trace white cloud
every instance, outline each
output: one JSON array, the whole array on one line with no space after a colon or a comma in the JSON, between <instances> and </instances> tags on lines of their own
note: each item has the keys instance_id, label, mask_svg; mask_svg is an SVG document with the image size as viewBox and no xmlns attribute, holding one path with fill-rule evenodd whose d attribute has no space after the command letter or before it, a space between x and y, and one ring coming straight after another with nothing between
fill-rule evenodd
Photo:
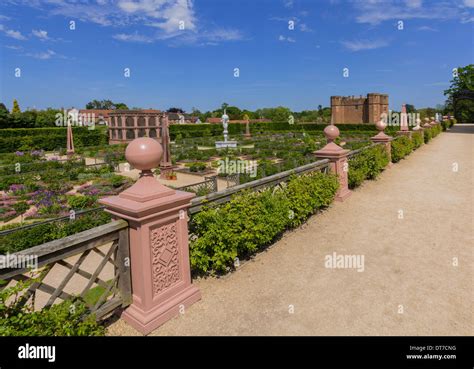
<instances>
[{"instance_id":1,"label":"white cloud","mask_svg":"<svg viewBox=\"0 0 474 369\"><path fill-rule=\"evenodd\" d=\"M125 13L141 17L147 17L155 20L151 24L167 33L175 33L180 31L180 22L183 22L185 29L192 32L196 27L196 20L194 14L193 5L191 1L187 0L176 0L172 1L166 0L140 0L138 1L122 0L118 2L118 7Z\"/></svg>"},{"instance_id":2,"label":"white cloud","mask_svg":"<svg viewBox=\"0 0 474 369\"><path fill-rule=\"evenodd\" d=\"M32 30L32 34L36 37L42 40L47 40L49 39L48 32L43 30Z\"/></svg>"},{"instance_id":3,"label":"white cloud","mask_svg":"<svg viewBox=\"0 0 474 369\"><path fill-rule=\"evenodd\" d=\"M385 47L389 45L388 41L382 40L354 40L352 41L341 41L341 44L347 49L354 52L365 50L370 50L377 49L383 47Z\"/></svg>"},{"instance_id":4,"label":"white cloud","mask_svg":"<svg viewBox=\"0 0 474 369\"><path fill-rule=\"evenodd\" d=\"M304 23L301 23L299 26L300 31L305 32L313 32L313 30L308 26Z\"/></svg>"},{"instance_id":5,"label":"white cloud","mask_svg":"<svg viewBox=\"0 0 474 369\"><path fill-rule=\"evenodd\" d=\"M470 7L474 8L474 0L464 0L463 2L464 6L469 7Z\"/></svg>"},{"instance_id":6,"label":"white cloud","mask_svg":"<svg viewBox=\"0 0 474 369\"><path fill-rule=\"evenodd\" d=\"M376 25L386 21L414 19L437 19L441 20L454 19L459 19L464 22L473 16L460 5L459 1L452 0L423 2L418 0L406 0L403 2L395 0L353 0L354 7L356 10L356 21L359 23L366 23ZM474 0L464 0L464 6L469 7Z\"/></svg>"},{"instance_id":7,"label":"white cloud","mask_svg":"<svg viewBox=\"0 0 474 369\"><path fill-rule=\"evenodd\" d=\"M30 6L41 9L49 15L60 15L69 19L77 19L84 22L98 24L105 27L111 26L116 27L126 27L126 31L116 31L113 37L118 40L126 42L153 42L158 40L171 42L175 45L180 44L190 44L195 43L200 44L239 40L243 39L241 32L237 30L217 28L212 30L203 22L199 22L195 13L193 0L50 0L42 2L38 0L6 0L18 5ZM148 37L134 30L133 26L148 27L154 31ZM41 38L40 34L36 32L35 36ZM53 40L45 33L49 40Z\"/></svg>"},{"instance_id":8,"label":"white cloud","mask_svg":"<svg viewBox=\"0 0 474 369\"><path fill-rule=\"evenodd\" d=\"M419 29L417 30L424 31L438 32L438 30L429 26L421 26L417 28Z\"/></svg>"},{"instance_id":9,"label":"white cloud","mask_svg":"<svg viewBox=\"0 0 474 369\"><path fill-rule=\"evenodd\" d=\"M57 55L54 51L50 50L48 50L44 52L34 53L28 53L24 55L29 56L41 60L45 60L49 59L54 56Z\"/></svg>"},{"instance_id":10,"label":"white cloud","mask_svg":"<svg viewBox=\"0 0 474 369\"><path fill-rule=\"evenodd\" d=\"M296 40L290 37L286 37L282 35L280 35L278 39L279 41L284 42L295 43L296 41Z\"/></svg>"},{"instance_id":11,"label":"white cloud","mask_svg":"<svg viewBox=\"0 0 474 369\"><path fill-rule=\"evenodd\" d=\"M13 38L17 40L26 40L27 38L23 35L22 35L20 31L16 31L7 29L4 29L2 26L2 30L4 30L5 34L9 37Z\"/></svg>"},{"instance_id":12,"label":"white cloud","mask_svg":"<svg viewBox=\"0 0 474 369\"><path fill-rule=\"evenodd\" d=\"M22 50L23 48L22 46L10 45L5 45L6 48L13 50Z\"/></svg>"},{"instance_id":13,"label":"white cloud","mask_svg":"<svg viewBox=\"0 0 474 369\"><path fill-rule=\"evenodd\" d=\"M406 5L410 8L420 8L422 5L422 0L405 0Z\"/></svg>"},{"instance_id":14,"label":"white cloud","mask_svg":"<svg viewBox=\"0 0 474 369\"><path fill-rule=\"evenodd\" d=\"M153 39L147 36L138 34L139 33L127 34L122 33L120 34L116 34L112 36L115 39L120 41L129 42L145 43L149 43L153 42Z\"/></svg>"},{"instance_id":15,"label":"white cloud","mask_svg":"<svg viewBox=\"0 0 474 369\"><path fill-rule=\"evenodd\" d=\"M292 8L294 5L294 0L284 0L284 6L287 8Z\"/></svg>"}]
</instances>

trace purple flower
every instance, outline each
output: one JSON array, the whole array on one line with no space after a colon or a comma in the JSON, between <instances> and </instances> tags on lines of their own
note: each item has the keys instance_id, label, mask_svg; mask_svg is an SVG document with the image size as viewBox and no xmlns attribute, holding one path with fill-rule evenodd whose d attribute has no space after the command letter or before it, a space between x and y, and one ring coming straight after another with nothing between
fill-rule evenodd
<instances>
[{"instance_id":1,"label":"purple flower","mask_svg":"<svg viewBox=\"0 0 474 369\"><path fill-rule=\"evenodd\" d=\"M31 156L42 156L44 152L42 151L44 150L34 150L32 151L31 152Z\"/></svg>"},{"instance_id":2,"label":"purple flower","mask_svg":"<svg viewBox=\"0 0 474 369\"><path fill-rule=\"evenodd\" d=\"M17 156L23 156L24 154L24 152L18 151L16 151L15 154Z\"/></svg>"},{"instance_id":3,"label":"purple flower","mask_svg":"<svg viewBox=\"0 0 474 369\"><path fill-rule=\"evenodd\" d=\"M26 187L24 185L20 184L13 184L9 186L9 191L13 192L15 194L26 190Z\"/></svg>"}]
</instances>

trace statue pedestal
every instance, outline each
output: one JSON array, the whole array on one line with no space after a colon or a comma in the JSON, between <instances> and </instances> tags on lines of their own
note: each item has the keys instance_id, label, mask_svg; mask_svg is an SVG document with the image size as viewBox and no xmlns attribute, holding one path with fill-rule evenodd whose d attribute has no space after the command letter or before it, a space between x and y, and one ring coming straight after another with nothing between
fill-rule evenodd
<instances>
[{"instance_id":1,"label":"statue pedestal","mask_svg":"<svg viewBox=\"0 0 474 369\"><path fill-rule=\"evenodd\" d=\"M216 149L225 148L237 148L237 141L216 141L215 144Z\"/></svg>"}]
</instances>

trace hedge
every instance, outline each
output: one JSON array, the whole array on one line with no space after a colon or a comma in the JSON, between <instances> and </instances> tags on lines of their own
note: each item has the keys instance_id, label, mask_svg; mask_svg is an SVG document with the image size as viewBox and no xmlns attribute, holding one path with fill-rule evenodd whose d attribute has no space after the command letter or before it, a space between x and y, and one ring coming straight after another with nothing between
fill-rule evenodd
<instances>
[{"instance_id":1,"label":"hedge","mask_svg":"<svg viewBox=\"0 0 474 369\"><path fill-rule=\"evenodd\" d=\"M389 163L389 158L384 146L378 145L362 151L350 159L349 165L348 176L349 188L353 189L361 184L366 179L375 179Z\"/></svg>"},{"instance_id":2,"label":"hedge","mask_svg":"<svg viewBox=\"0 0 474 369\"><path fill-rule=\"evenodd\" d=\"M270 243L286 229L297 226L318 209L328 206L333 199L338 187L336 176L315 172L310 174L292 178L286 186L282 188L266 189L259 192L246 192L236 196L228 203L215 207L206 208L192 217L190 224L191 239L190 250L191 265L194 272L202 273L211 272L224 272L230 270L236 258L246 258Z\"/></svg>"},{"instance_id":3,"label":"hedge","mask_svg":"<svg viewBox=\"0 0 474 369\"><path fill-rule=\"evenodd\" d=\"M423 144L424 140L422 132L416 131L415 130L412 134L412 138L413 148L415 150L421 146Z\"/></svg>"},{"instance_id":4,"label":"hedge","mask_svg":"<svg viewBox=\"0 0 474 369\"><path fill-rule=\"evenodd\" d=\"M219 136L223 134L223 129L221 124L187 124L179 125L170 125L170 136L173 141L179 135L184 138L214 136ZM255 134L260 132L285 131L299 132L306 131L323 131L327 124L309 123L300 123L290 124L287 122L274 122L272 123L250 123L249 125L251 133ZM375 131L375 126L372 124L338 124L337 126L340 131L359 131L364 132L371 131ZM241 134L245 133L246 125L238 123L229 123L228 128L229 134Z\"/></svg>"},{"instance_id":5,"label":"hedge","mask_svg":"<svg viewBox=\"0 0 474 369\"><path fill-rule=\"evenodd\" d=\"M63 127L55 128L43 128L21 129L0 129L0 153L37 149L50 150L66 147L66 135L67 129ZM76 147L106 145L108 142L107 129L101 127L90 131L87 127L73 127L74 143Z\"/></svg>"},{"instance_id":6,"label":"hedge","mask_svg":"<svg viewBox=\"0 0 474 369\"><path fill-rule=\"evenodd\" d=\"M396 163L398 162L406 156L410 154L413 149L413 144L411 139L407 136L401 136L394 139L391 143L391 150L392 162Z\"/></svg>"},{"instance_id":7,"label":"hedge","mask_svg":"<svg viewBox=\"0 0 474 369\"><path fill-rule=\"evenodd\" d=\"M80 215L74 220L70 220L60 221L37 225L33 227L16 231L12 233L0 236L0 254L13 253L57 239L58 239L96 227L103 224L110 222L111 218L110 214L103 211L99 211Z\"/></svg>"}]
</instances>

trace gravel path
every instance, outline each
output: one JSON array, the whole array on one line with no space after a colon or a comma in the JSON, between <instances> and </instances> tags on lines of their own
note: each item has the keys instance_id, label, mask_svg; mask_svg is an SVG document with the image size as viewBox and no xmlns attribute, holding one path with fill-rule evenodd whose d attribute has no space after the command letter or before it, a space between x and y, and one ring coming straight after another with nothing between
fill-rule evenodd
<instances>
[{"instance_id":1,"label":"gravel path","mask_svg":"<svg viewBox=\"0 0 474 369\"><path fill-rule=\"evenodd\" d=\"M383 173L377 181L369 181L359 188L343 203L335 203L326 211L313 217L301 228L288 233L271 247L240 267L237 271L223 278L210 278L194 281L202 291L203 299L191 307L183 314L154 331L152 335L473 335L473 253L474 125L456 127L438 137ZM339 255L364 255L364 271L325 268L325 256L335 252ZM120 319L109 327L109 335L134 335L138 333ZM453 162L459 163L459 172L452 172ZM403 219L399 219L399 210L403 210ZM453 258L457 258L458 266L453 266Z\"/></svg>"}]
</instances>

